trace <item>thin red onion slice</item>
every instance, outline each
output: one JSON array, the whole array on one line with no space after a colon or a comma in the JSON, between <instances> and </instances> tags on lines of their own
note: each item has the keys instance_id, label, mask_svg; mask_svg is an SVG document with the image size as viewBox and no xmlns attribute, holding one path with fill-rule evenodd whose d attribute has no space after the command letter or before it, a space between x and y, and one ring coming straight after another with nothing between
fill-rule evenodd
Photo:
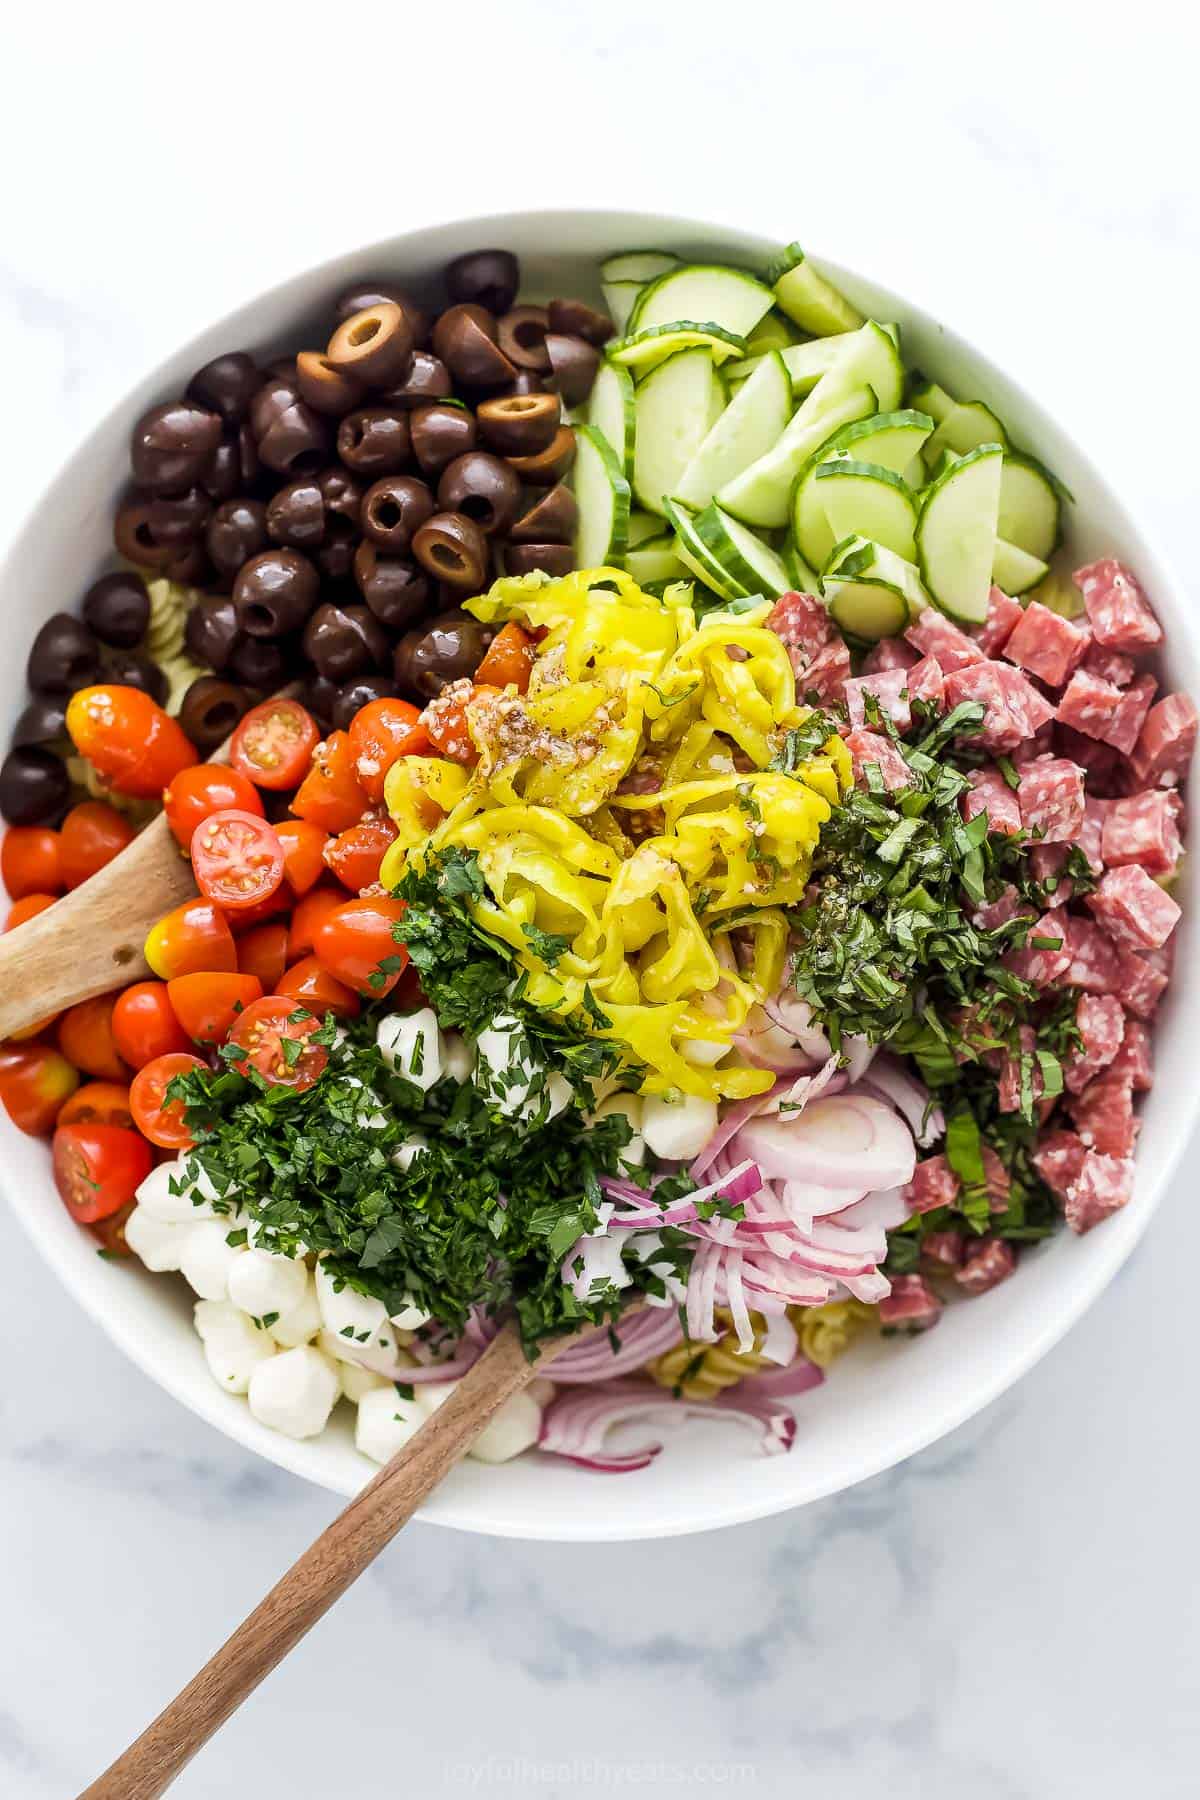
<instances>
[{"instance_id":1,"label":"thin red onion slice","mask_svg":"<svg viewBox=\"0 0 1200 1800\"><path fill-rule=\"evenodd\" d=\"M745 1383L711 1401L699 1402L649 1396L645 1383L625 1379L607 1385L603 1390L581 1390L556 1397L543 1416L538 1448L600 1472L623 1472L646 1467L663 1446L660 1442L646 1442L626 1450L605 1449L609 1431L638 1422L660 1431L676 1429L687 1417L730 1419L752 1430L763 1454L781 1454L791 1449L797 1430L794 1414L770 1395L761 1391L742 1394Z\"/></svg>"},{"instance_id":2,"label":"thin red onion slice","mask_svg":"<svg viewBox=\"0 0 1200 1800\"><path fill-rule=\"evenodd\" d=\"M941 1108L932 1102L928 1089L893 1056L885 1053L877 1057L861 1083L864 1088L882 1097L903 1116L920 1148L927 1148L944 1135L945 1119Z\"/></svg>"}]
</instances>

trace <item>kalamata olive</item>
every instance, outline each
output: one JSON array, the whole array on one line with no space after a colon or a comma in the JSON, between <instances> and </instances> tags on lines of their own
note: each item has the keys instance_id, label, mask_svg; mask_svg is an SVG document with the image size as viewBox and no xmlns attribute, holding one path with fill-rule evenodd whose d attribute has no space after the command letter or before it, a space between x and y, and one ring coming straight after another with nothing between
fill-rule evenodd
<instances>
[{"instance_id":1,"label":"kalamata olive","mask_svg":"<svg viewBox=\"0 0 1200 1800\"><path fill-rule=\"evenodd\" d=\"M361 524L364 535L387 554L403 556L407 553L414 533L435 511L433 496L427 484L414 476L392 475L381 479L368 490L362 501Z\"/></svg>"},{"instance_id":2,"label":"kalamata olive","mask_svg":"<svg viewBox=\"0 0 1200 1800\"><path fill-rule=\"evenodd\" d=\"M209 457L202 476L202 486L210 498L218 504L236 496L246 484L243 474L239 438L241 431L249 428L239 428L239 435L223 438Z\"/></svg>"},{"instance_id":3,"label":"kalamata olive","mask_svg":"<svg viewBox=\"0 0 1200 1800\"><path fill-rule=\"evenodd\" d=\"M575 454L575 434L569 425L561 425L547 449L531 455L510 456L506 459L522 479L531 486L551 486L562 480L573 462Z\"/></svg>"},{"instance_id":4,"label":"kalamata olive","mask_svg":"<svg viewBox=\"0 0 1200 1800\"><path fill-rule=\"evenodd\" d=\"M206 463L221 437L221 420L219 414L188 400L175 400L152 408L138 420L131 435L130 456L133 477L138 486L155 495L182 493L200 481Z\"/></svg>"},{"instance_id":5,"label":"kalamata olive","mask_svg":"<svg viewBox=\"0 0 1200 1800\"><path fill-rule=\"evenodd\" d=\"M372 674L359 677L339 690L332 707L331 722L335 729L346 730L360 709L378 699L397 697L399 690L398 683L389 676Z\"/></svg>"},{"instance_id":6,"label":"kalamata olive","mask_svg":"<svg viewBox=\"0 0 1200 1800\"><path fill-rule=\"evenodd\" d=\"M202 595L189 610L185 625L185 643L191 655L219 673L228 666L234 648L240 636L237 611L232 598L224 595Z\"/></svg>"},{"instance_id":7,"label":"kalamata olive","mask_svg":"<svg viewBox=\"0 0 1200 1800\"><path fill-rule=\"evenodd\" d=\"M188 385L187 397L202 406L218 413L228 425L238 425L247 417L251 401L262 383L262 373L246 352L231 352L216 357L196 372Z\"/></svg>"},{"instance_id":8,"label":"kalamata olive","mask_svg":"<svg viewBox=\"0 0 1200 1800\"><path fill-rule=\"evenodd\" d=\"M356 549L360 543L357 531L347 520L331 515L327 520L325 536L321 544L313 553L313 559L324 580L335 584L347 581L352 573Z\"/></svg>"},{"instance_id":9,"label":"kalamata olive","mask_svg":"<svg viewBox=\"0 0 1200 1800\"><path fill-rule=\"evenodd\" d=\"M296 475L313 470L328 459L331 446L331 432L326 420L304 401L298 398L280 405L283 390L276 388L270 404L261 405L257 396L252 411L257 451L262 463L277 473Z\"/></svg>"},{"instance_id":10,"label":"kalamata olive","mask_svg":"<svg viewBox=\"0 0 1200 1800\"><path fill-rule=\"evenodd\" d=\"M401 308L407 319L413 342L416 346L422 346L427 342L429 333L429 318L424 309L403 289L391 283L364 283L345 291L335 303L334 314L336 322L340 324L354 315L385 301L391 302Z\"/></svg>"},{"instance_id":11,"label":"kalamata olive","mask_svg":"<svg viewBox=\"0 0 1200 1800\"><path fill-rule=\"evenodd\" d=\"M316 568L305 556L290 548L271 548L253 557L240 569L234 583L233 597L241 629L253 637L276 638L301 627L317 603L320 584Z\"/></svg>"},{"instance_id":12,"label":"kalamata olive","mask_svg":"<svg viewBox=\"0 0 1200 1800\"><path fill-rule=\"evenodd\" d=\"M65 766L60 757L44 747L30 746L11 749L0 766L0 814L8 824L21 826L50 823L63 811L69 796L69 780Z\"/></svg>"},{"instance_id":13,"label":"kalamata olive","mask_svg":"<svg viewBox=\"0 0 1200 1800\"><path fill-rule=\"evenodd\" d=\"M545 343L548 320L547 310L542 307L525 305L511 308L497 322L497 340L502 350L513 365L545 372L550 368L550 359Z\"/></svg>"},{"instance_id":14,"label":"kalamata olive","mask_svg":"<svg viewBox=\"0 0 1200 1800\"><path fill-rule=\"evenodd\" d=\"M213 572L203 543L169 546L172 552L171 556L161 564L161 574L170 581L185 586L203 586L210 578Z\"/></svg>"},{"instance_id":15,"label":"kalamata olive","mask_svg":"<svg viewBox=\"0 0 1200 1800\"><path fill-rule=\"evenodd\" d=\"M507 463L485 451L476 450L467 453L448 465L441 477L437 490L438 506L442 511L463 513L488 536L505 534L515 518L521 495L521 481Z\"/></svg>"},{"instance_id":16,"label":"kalamata olive","mask_svg":"<svg viewBox=\"0 0 1200 1800\"><path fill-rule=\"evenodd\" d=\"M333 367L368 386L382 387L402 378L414 347L409 321L401 307L390 301L382 300L340 322L329 341L325 357Z\"/></svg>"},{"instance_id":17,"label":"kalamata olive","mask_svg":"<svg viewBox=\"0 0 1200 1800\"><path fill-rule=\"evenodd\" d=\"M473 676L496 632L460 610L449 610L430 619L421 626L406 633L395 649L394 673L402 692L422 701L435 697L452 681Z\"/></svg>"},{"instance_id":18,"label":"kalamata olive","mask_svg":"<svg viewBox=\"0 0 1200 1800\"><path fill-rule=\"evenodd\" d=\"M340 417L360 404L364 390L362 382L357 380L347 371L336 367L323 352L303 351L296 357L296 379L301 398L318 413Z\"/></svg>"},{"instance_id":19,"label":"kalamata olive","mask_svg":"<svg viewBox=\"0 0 1200 1800\"><path fill-rule=\"evenodd\" d=\"M132 651L117 651L107 661L105 679L115 684L136 688L147 694L160 705L165 705L169 692L169 682L163 670L150 658Z\"/></svg>"},{"instance_id":20,"label":"kalamata olive","mask_svg":"<svg viewBox=\"0 0 1200 1800\"><path fill-rule=\"evenodd\" d=\"M65 715L68 696L34 696L18 718L12 737L13 747L48 746L66 739Z\"/></svg>"},{"instance_id":21,"label":"kalamata olive","mask_svg":"<svg viewBox=\"0 0 1200 1800\"><path fill-rule=\"evenodd\" d=\"M354 575L364 600L375 617L389 630L396 631L407 628L429 611L432 594L431 585L426 575L411 563L401 558L382 555L372 542L365 540L358 545L353 558Z\"/></svg>"},{"instance_id":22,"label":"kalamata olive","mask_svg":"<svg viewBox=\"0 0 1200 1800\"><path fill-rule=\"evenodd\" d=\"M413 453L423 473L428 476L438 475L452 460L476 447L476 425L474 416L463 407L445 402L416 407L411 414L411 429Z\"/></svg>"},{"instance_id":23,"label":"kalamata olive","mask_svg":"<svg viewBox=\"0 0 1200 1800\"><path fill-rule=\"evenodd\" d=\"M233 578L244 564L267 547L269 541L266 519L266 509L260 501L240 498L227 501L217 508L209 522L205 538L208 553L217 571L226 578Z\"/></svg>"},{"instance_id":24,"label":"kalamata olive","mask_svg":"<svg viewBox=\"0 0 1200 1800\"><path fill-rule=\"evenodd\" d=\"M119 648L132 648L144 635L149 621L150 605L148 593L141 577L134 572L118 572L100 578L88 590L83 599L81 611L84 623L102 643Z\"/></svg>"},{"instance_id":25,"label":"kalamata olive","mask_svg":"<svg viewBox=\"0 0 1200 1800\"><path fill-rule=\"evenodd\" d=\"M288 666L288 655L279 641L240 635L234 645L228 662L228 673L235 681L248 687L270 692L282 685L286 677Z\"/></svg>"},{"instance_id":26,"label":"kalamata olive","mask_svg":"<svg viewBox=\"0 0 1200 1800\"><path fill-rule=\"evenodd\" d=\"M252 697L244 688L207 675L193 682L184 696L179 715L179 723L185 734L202 756L207 756L227 738L252 703Z\"/></svg>"},{"instance_id":27,"label":"kalamata olive","mask_svg":"<svg viewBox=\"0 0 1200 1800\"><path fill-rule=\"evenodd\" d=\"M561 410L557 396L550 393L497 397L480 402L476 415L479 432L487 446L499 454L513 456L533 455L548 448L558 431L561 421Z\"/></svg>"},{"instance_id":28,"label":"kalamata olive","mask_svg":"<svg viewBox=\"0 0 1200 1800\"><path fill-rule=\"evenodd\" d=\"M575 558L572 546L565 544L508 543L504 546L503 557L506 574L517 576L539 570L556 577L567 574L575 568Z\"/></svg>"},{"instance_id":29,"label":"kalamata olive","mask_svg":"<svg viewBox=\"0 0 1200 1800\"><path fill-rule=\"evenodd\" d=\"M118 507L113 519L113 541L118 553L129 561L148 568L161 569L174 560L176 546L160 543L154 536L150 522L150 499L132 496Z\"/></svg>"},{"instance_id":30,"label":"kalamata olive","mask_svg":"<svg viewBox=\"0 0 1200 1800\"><path fill-rule=\"evenodd\" d=\"M369 407L356 410L343 419L337 432L337 453L347 466L368 480L373 480L386 473L394 473L408 466L411 459L410 423L407 411L391 407Z\"/></svg>"},{"instance_id":31,"label":"kalamata olive","mask_svg":"<svg viewBox=\"0 0 1200 1800\"><path fill-rule=\"evenodd\" d=\"M325 529L325 503L321 488L315 476L304 476L280 488L268 503L266 511L266 529L272 541L302 549L312 549L322 541Z\"/></svg>"},{"instance_id":32,"label":"kalamata olive","mask_svg":"<svg viewBox=\"0 0 1200 1800\"><path fill-rule=\"evenodd\" d=\"M100 662L99 644L93 634L83 622L70 614L60 612L51 616L37 632L28 656L26 679L35 693L71 693L97 679Z\"/></svg>"},{"instance_id":33,"label":"kalamata olive","mask_svg":"<svg viewBox=\"0 0 1200 1800\"><path fill-rule=\"evenodd\" d=\"M314 674L303 683L299 697L303 705L325 726L331 726L334 708L341 694L341 689L326 677Z\"/></svg>"},{"instance_id":34,"label":"kalamata olive","mask_svg":"<svg viewBox=\"0 0 1200 1800\"><path fill-rule=\"evenodd\" d=\"M552 384L568 408L580 405L590 394L600 363L600 352L581 337L548 332L545 339L545 346L550 359Z\"/></svg>"},{"instance_id":35,"label":"kalamata olive","mask_svg":"<svg viewBox=\"0 0 1200 1800\"><path fill-rule=\"evenodd\" d=\"M327 514L341 518L351 525L357 527L359 523L363 491L363 483L347 470L337 465L332 465L319 473L316 478Z\"/></svg>"},{"instance_id":36,"label":"kalamata olive","mask_svg":"<svg viewBox=\"0 0 1200 1800\"><path fill-rule=\"evenodd\" d=\"M461 593L478 593L483 586L488 567L488 553L486 539L476 522L460 513L445 512L433 515L414 535L412 547L415 558L428 573Z\"/></svg>"},{"instance_id":37,"label":"kalamata olive","mask_svg":"<svg viewBox=\"0 0 1200 1800\"><path fill-rule=\"evenodd\" d=\"M551 333L580 337L593 346L601 346L614 335L615 327L608 315L578 299L559 298L549 301L547 308L548 326Z\"/></svg>"},{"instance_id":38,"label":"kalamata olive","mask_svg":"<svg viewBox=\"0 0 1200 1800\"><path fill-rule=\"evenodd\" d=\"M342 683L386 662L389 648L387 637L378 621L364 605L342 607L323 602L308 621L303 638L303 652L317 672L338 683Z\"/></svg>"},{"instance_id":39,"label":"kalamata olive","mask_svg":"<svg viewBox=\"0 0 1200 1800\"><path fill-rule=\"evenodd\" d=\"M546 384L540 372L530 369L518 369L511 384L503 391L507 395L525 395L546 392Z\"/></svg>"},{"instance_id":40,"label":"kalamata olive","mask_svg":"<svg viewBox=\"0 0 1200 1800\"><path fill-rule=\"evenodd\" d=\"M452 388L450 374L445 364L431 352L419 349L414 351L402 380L388 388L382 397L387 404L400 406L416 404L451 396Z\"/></svg>"},{"instance_id":41,"label":"kalamata olive","mask_svg":"<svg viewBox=\"0 0 1200 1800\"><path fill-rule=\"evenodd\" d=\"M456 380L479 388L492 388L504 385L514 377L514 365L498 346L496 322L492 314L480 305L454 305L440 315L433 326L432 343L435 354L440 357Z\"/></svg>"},{"instance_id":42,"label":"kalamata olive","mask_svg":"<svg viewBox=\"0 0 1200 1800\"><path fill-rule=\"evenodd\" d=\"M568 488L560 484L537 496L526 510L512 525L509 534L515 543L550 544L569 544L573 541L578 513L575 497Z\"/></svg>"},{"instance_id":43,"label":"kalamata olive","mask_svg":"<svg viewBox=\"0 0 1200 1800\"><path fill-rule=\"evenodd\" d=\"M157 497L150 502L148 513L148 525L156 543L186 546L202 535L212 510L210 497L199 487L193 487L182 495Z\"/></svg>"},{"instance_id":44,"label":"kalamata olive","mask_svg":"<svg viewBox=\"0 0 1200 1800\"><path fill-rule=\"evenodd\" d=\"M520 273L518 259L511 253L501 249L483 249L461 255L447 265L444 275L446 288L452 302L478 304L494 314L506 312L512 304L519 289Z\"/></svg>"}]
</instances>

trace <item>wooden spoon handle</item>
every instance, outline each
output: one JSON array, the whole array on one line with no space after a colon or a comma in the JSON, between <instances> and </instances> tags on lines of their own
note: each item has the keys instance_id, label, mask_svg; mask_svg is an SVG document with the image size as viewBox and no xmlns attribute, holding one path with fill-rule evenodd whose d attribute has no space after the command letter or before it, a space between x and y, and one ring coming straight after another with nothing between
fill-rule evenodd
<instances>
[{"instance_id":1,"label":"wooden spoon handle","mask_svg":"<svg viewBox=\"0 0 1200 1800\"><path fill-rule=\"evenodd\" d=\"M411 1442L379 1472L290 1569L205 1666L129 1748L80 1796L78 1800L152 1800L163 1793L192 1757L379 1554L478 1435L503 1402L524 1388L562 1340L550 1346L535 1365L526 1359L515 1326L506 1326Z\"/></svg>"}]
</instances>

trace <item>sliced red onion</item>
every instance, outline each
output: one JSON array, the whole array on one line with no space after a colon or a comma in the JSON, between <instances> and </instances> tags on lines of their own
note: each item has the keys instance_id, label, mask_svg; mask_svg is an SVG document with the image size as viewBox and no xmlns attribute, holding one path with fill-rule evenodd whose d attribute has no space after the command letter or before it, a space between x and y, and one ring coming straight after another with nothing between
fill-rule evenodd
<instances>
[{"instance_id":1,"label":"sliced red onion","mask_svg":"<svg viewBox=\"0 0 1200 1800\"><path fill-rule=\"evenodd\" d=\"M825 1378L822 1368L799 1355L789 1365L767 1370L761 1370L743 1380L739 1388L744 1395L777 1399L801 1394L821 1385Z\"/></svg>"},{"instance_id":2,"label":"sliced red onion","mask_svg":"<svg viewBox=\"0 0 1200 1800\"><path fill-rule=\"evenodd\" d=\"M812 1008L789 987L763 1003L763 1011L771 1021L793 1037L801 1048L816 1062L822 1062L831 1057L832 1051L827 1035L812 1024Z\"/></svg>"},{"instance_id":3,"label":"sliced red onion","mask_svg":"<svg viewBox=\"0 0 1200 1800\"><path fill-rule=\"evenodd\" d=\"M613 1226L654 1229L663 1226L682 1226L695 1222L699 1205L720 1196L735 1204L743 1203L757 1193L762 1183L761 1173L751 1161L744 1160L727 1174L690 1194L667 1208L654 1208L652 1194L642 1194L642 1207L636 1212L614 1213L609 1222ZM607 1178L601 1177L601 1186L607 1193L613 1187Z\"/></svg>"},{"instance_id":4,"label":"sliced red onion","mask_svg":"<svg viewBox=\"0 0 1200 1800\"><path fill-rule=\"evenodd\" d=\"M910 1208L903 1188L897 1187L869 1194L844 1209L836 1218L839 1225L880 1229L886 1232L902 1224L910 1215Z\"/></svg>"},{"instance_id":5,"label":"sliced red onion","mask_svg":"<svg viewBox=\"0 0 1200 1800\"><path fill-rule=\"evenodd\" d=\"M891 1054L882 1054L876 1058L862 1084L879 1095L899 1111L908 1124L918 1145L926 1149L944 1135L945 1121L941 1107L931 1103L929 1091Z\"/></svg>"},{"instance_id":6,"label":"sliced red onion","mask_svg":"<svg viewBox=\"0 0 1200 1800\"><path fill-rule=\"evenodd\" d=\"M842 1095L806 1105L802 1114L780 1114L779 1118L749 1120L739 1133L739 1149L756 1161L765 1177L845 1189L856 1197L878 1188L901 1185L911 1179L915 1158L911 1136L892 1110L879 1101Z\"/></svg>"},{"instance_id":7,"label":"sliced red onion","mask_svg":"<svg viewBox=\"0 0 1200 1800\"><path fill-rule=\"evenodd\" d=\"M560 1385L586 1385L626 1375L677 1346L684 1338L677 1311L645 1308L616 1323L612 1328L620 1347L614 1351L608 1326L587 1333L561 1351L549 1366L550 1379Z\"/></svg>"},{"instance_id":8,"label":"sliced red onion","mask_svg":"<svg viewBox=\"0 0 1200 1800\"><path fill-rule=\"evenodd\" d=\"M795 1327L785 1313L768 1318L761 1348L762 1355L781 1368L789 1367L798 1358L799 1340Z\"/></svg>"},{"instance_id":9,"label":"sliced red onion","mask_svg":"<svg viewBox=\"0 0 1200 1800\"><path fill-rule=\"evenodd\" d=\"M675 1430L687 1417L731 1419L753 1430L764 1454L782 1454L793 1446L797 1423L791 1411L763 1391L744 1393L745 1383L711 1401L702 1402L650 1397L643 1382L626 1380L610 1383L602 1390L588 1390L557 1396L543 1414L539 1448L600 1472L624 1472L645 1467L662 1448L659 1442L644 1443L625 1451L605 1451L608 1432L637 1421L655 1429Z\"/></svg>"},{"instance_id":10,"label":"sliced red onion","mask_svg":"<svg viewBox=\"0 0 1200 1800\"><path fill-rule=\"evenodd\" d=\"M853 1085L861 1080L871 1066L878 1052L878 1046L872 1043L865 1036L857 1034L845 1034L842 1041L843 1053L846 1059L845 1072L849 1083Z\"/></svg>"}]
</instances>

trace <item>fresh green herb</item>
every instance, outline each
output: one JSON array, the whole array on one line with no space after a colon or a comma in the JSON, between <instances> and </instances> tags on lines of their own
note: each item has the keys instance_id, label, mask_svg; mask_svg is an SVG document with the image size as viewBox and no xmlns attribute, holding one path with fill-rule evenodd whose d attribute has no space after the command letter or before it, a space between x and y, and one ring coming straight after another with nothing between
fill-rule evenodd
<instances>
[{"instance_id":1,"label":"fresh green herb","mask_svg":"<svg viewBox=\"0 0 1200 1800\"><path fill-rule=\"evenodd\" d=\"M562 956L570 948L570 939L565 935L548 933L533 925L527 923L522 926L522 933L527 941L530 951L551 969L555 967Z\"/></svg>"}]
</instances>

